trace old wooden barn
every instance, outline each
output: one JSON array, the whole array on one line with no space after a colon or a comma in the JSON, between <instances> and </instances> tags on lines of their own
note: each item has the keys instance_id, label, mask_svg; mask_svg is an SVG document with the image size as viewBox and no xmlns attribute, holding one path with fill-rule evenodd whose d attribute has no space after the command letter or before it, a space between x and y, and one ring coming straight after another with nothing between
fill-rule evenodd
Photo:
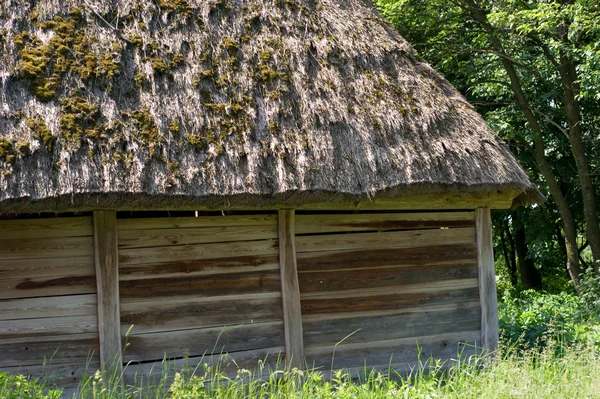
<instances>
[{"instance_id":1,"label":"old wooden barn","mask_svg":"<svg viewBox=\"0 0 600 399\"><path fill-rule=\"evenodd\" d=\"M260 358L274 361L281 355L294 365L330 369L335 348L334 368L392 367L403 370L417 362L417 341L425 356L446 359L496 347L498 338L490 211L542 200L503 142L487 126L471 105L362 0L260 0L151 2L42 0L4 4L0 18L0 82L0 370L36 375L48 372L63 386L76 385L81 373L111 362L125 366L125 376L146 372L164 358L185 362L209 361L225 354L240 367L252 368Z\"/></svg>"}]
</instances>

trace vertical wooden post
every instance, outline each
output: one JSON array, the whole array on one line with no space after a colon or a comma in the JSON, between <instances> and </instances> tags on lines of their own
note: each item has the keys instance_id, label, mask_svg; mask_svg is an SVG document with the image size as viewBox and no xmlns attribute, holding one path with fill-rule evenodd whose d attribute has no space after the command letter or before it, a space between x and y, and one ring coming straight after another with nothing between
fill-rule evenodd
<instances>
[{"instance_id":1,"label":"vertical wooden post","mask_svg":"<svg viewBox=\"0 0 600 399\"><path fill-rule=\"evenodd\" d=\"M479 208L475 210L478 269L478 274L481 310L481 332L482 348L487 352L493 352L497 350L499 338L498 312L494 263L491 214L489 208Z\"/></svg>"},{"instance_id":2,"label":"vertical wooden post","mask_svg":"<svg viewBox=\"0 0 600 399\"><path fill-rule=\"evenodd\" d=\"M109 370L120 378L122 369L122 357L120 323L119 279L117 237L117 223L115 211L93 211L95 265L97 286L98 323L100 351L100 358L102 370Z\"/></svg>"},{"instance_id":3,"label":"vertical wooden post","mask_svg":"<svg viewBox=\"0 0 600 399\"><path fill-rule=\"evenodd\" d=\"M297 269L294 224L294 210L289 210L279 210L278 217L278 226L281 280L284 323L285 342L286 346L286 358L291 366L301 368L304 360L304 352L300 295Z\"/></svg>"}]
</instances>

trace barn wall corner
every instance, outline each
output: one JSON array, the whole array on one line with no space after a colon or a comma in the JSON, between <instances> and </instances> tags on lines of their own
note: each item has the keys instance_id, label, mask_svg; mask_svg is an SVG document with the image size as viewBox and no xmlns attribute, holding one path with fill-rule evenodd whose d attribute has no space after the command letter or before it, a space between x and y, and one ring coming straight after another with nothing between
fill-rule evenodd
<instances>
[{"instance_id":1,"label":"barn wall corner","mask_svg":"<svg viewBox=\"0 0 600 399\"><path fill-rule=\"evenodd\" d=\"M481 343L483 350L489 353L495 352L498 348L499 336L498 313L493 249L491 213L489 208L477 208L475 212L476 228L477 250L478 275L481 309Z\"/></svg>"}]
</instances>

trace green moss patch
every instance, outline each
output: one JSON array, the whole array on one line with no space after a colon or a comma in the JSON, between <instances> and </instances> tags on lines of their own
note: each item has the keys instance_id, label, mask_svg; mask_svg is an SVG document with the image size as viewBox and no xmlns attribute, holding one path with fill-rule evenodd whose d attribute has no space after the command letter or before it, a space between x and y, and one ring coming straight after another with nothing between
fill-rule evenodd
<instances>
[{"instance_id":1,"label":"green moss patch","mask_svg":"<svg viewBox=\"0 0 600 399\"><path fill-rule=\"evenodd\" d=\"M47 43L43 43L39 38L25 31L15 35L14 42L19 51L19 61L17 67L17 72L30 83L29 87L31 92L42 101L49 101L54 99L61 84L62 77L68 72L75 72L85 81L100 80L105 84L120 73L121 46L117 43L113 44L111 50L98 56L91 49L92 39L86 35L81 10L74 8L70 13L68 18L57 16L52 20L36 23L40 29L53 31L54 35Z\"/></svg>"}]
</instances>

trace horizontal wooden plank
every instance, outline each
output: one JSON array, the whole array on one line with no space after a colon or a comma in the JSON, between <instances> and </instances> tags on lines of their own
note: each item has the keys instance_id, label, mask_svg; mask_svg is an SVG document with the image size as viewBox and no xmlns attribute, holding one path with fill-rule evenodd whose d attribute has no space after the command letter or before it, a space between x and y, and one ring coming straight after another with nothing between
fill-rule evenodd
<instances>
[{"instance_id":1,"label":"horizontal wooden plank","mask_svg":"<svg viewBox=\"0 0 600 399\"><path fill-rule=\"evenodd\" d=\"M94 261L92 256L75 257L67 254L63 257L28 259L0 259L0 280L5 279L47 278L53 277L54 278L72 276L95 276Z\"/></svg>"},{"instance_id":2,"label":"horizontal wooden plank","mask_svg":"<svg viewBox=\"0 0 600 399\"><path fill-rule=\"evenodd\" d=\"M95 371L99 369L99 362L95 361L90 362L59 364L55 364L20 366L4 367L0 369L0 372L6 372L12 374L20 374L32 378L40 379L48 383L47 385L55 384L59 387L65 389L76 388L80 385L81 380L93 375ZM63 392L63 397L71 397L65 396L65 392Z\"/></svg>"},{"instance_id":3,"label":"horizontal wooden plank","mask_svg":"<svg viewBox=\"0 0 600 399\"><path fill-rule=\"evenodd\" d=\"M299 273L300 292L302 293L370 288L396 287L400 290L404 286L429 282L464 279L472 279L477 277L477 267L475 263L456 265L443 265L374 269L365 269L349 270L342 272L337 271L309 272Z\"/></svg>"},{"instance_id":4,"label":"horizontal wooden plank","mask_svg":"<svg viewBox=\"0 0 600 399\"><path fill-rule=\"evenodd\" d=\"M67 257L86 256L93 256L93 241L91 237L59 237L57 238L14 239L0 239L0 260L11 259L34 259L39 258L43 259L57 257L63 258Z\"/></svg>"},{"instance_id":5,"label":"horizontal wooden plank","mask_svg":"<svg viewBox=\"0 0 600 399\"><path fill-rule=\"evenodd\" d=\"M175 373L180 371L184 368L188 370L197 370L196 375L204 375L204 365L210 366L214 370L228 374L233 378L239 370L248 370L252 372L259 372L259 361L266 370L268 367L275 368L284 356L285 347L276 347L222 354L211 356L189 357L171 360L164 362L153 362L143 363L129 362L124 369L125 383L131 383L143 380L150 384L158 384L165 375L169 381Z\"/></svg>"},{"instance_id":6,"label":"horizontal wooden plank","mask_svg":"<svg viewBox=\"0 0 600 399\"><path fill-rule=\"evenodd\" d=\"M334 251L364 249L376 250L377 249L390 249L416 247L431 246L442 244L446 245L461 244L469 244L475 242L475 228L455 228L450 229L411 230L407 231L366 233L301 236L296 237L296 246L299 253L303 252L322 251Z\"/></svg>"},{"instance_id":7,"label":"horizontal wooden plank","mask_svg":"<svg viewBox=\"0 0 600 399\"><path fill-rule=\"evenodd\" d=\"M327 251L298 253L297 260L299 273L326 270L337 270L342 271L352 269L408 266L425 266L470 261L476 261L476 248L475 243L451 245L443 245L439 245L423 246L408 248L382 249L375 250L369 249L345 251Z\"/></svg>"},{"instance_id":8,"label":"horizontal wooden plank","mask_svg":"<svg viewBox=\"0 0 600 399\"><path fill-rule=\"evenodd\" d=\"M351 317L353 314L344 314L346 318L307 316L303 317L304 333L304 341L307 348L313 345L334 345L346 338L345 343L362 342L430 335L432 331L439 333L446 333L477 330L480 326L480 308L477 302L452 304L445 308L441 307L436 310L426 310L416 307L393 314L379 314L375 313L371 316L361 316Z\"/></svg>"},{"instance_id":9,"label":"horizontal wooden plank","mask_svg":"<svg viewBox=\"0 0 600 399\"><path fill-rule=\"evenodd\" d=\"M98 334L87 333L85 334L74 334L50 337L38 338L31 342L13 343L5 343L0 340L0 367L39 365L46 363L57 364L84 364L89 360L98 360Z\"/></svg>"},{"instance_id":10,"label":"horizontal wooden plank","mask_svg":"<svg viewBox=\"0 0 600 399\"><path fill-rule=\"evenodd\" d=\"M161 278L121 281L119 285L121 303L135 302L141 300L151 301L168 297L203 297L280 292L281 288L279 270L264 271L189 277Z\"/></svg>"},{"instance_id":11,"label":"horizontal wooden plank","mask_svg":"<svg viewBox=\"0 0 600 399\"><path fill-rule=\"evenodd\" d=\"M0 279L0 299L7 299L26 298L83 294L96 294L96 287L95 276L68 276L64 277L51 278L42 277L38 278Z\"/></svg>"},{"instance_id":12,"label":"horizontal wooden plank","mask_svg":"<svg viewBox=\"0 0 600 399\"><path fill-rule=\"evenodd\" d=\"M95 315L97 310L96 294L85 294L83 295L76 295L49 297L0 300L0 321L7 320L62 317L67 316L72 316Z\"/></svg>"},{"instance_id":13,"label":"horizontal wooden plank","mask_svg":"<svg viewBox=\"0 0 600 399\"><path fill-rule=\"evenodd\" d=\"M125 230L119 231L118 244L120 249L131 248L145 248L162 246L228 242L261 240L266 239L277 239L276 225L274 223L270 225L258 226L229 226L193 228L155 229Z\"/></svg>"},{"instance_id":14,"label":"horizontal wooden plank","mask_svg":"<svg viewBox=\"0 0 600 399\"><path fill-rule=\"evenodd\" d=\"M425 359L418 365L414 361L406 362L387 361L386 363L373 365L365 368L364 363L360 366L356 367L342 367L343 371L349 376L354 379L365 379L375 372L384 375L389 375L396 379L399 375L405 378L415 375L417 371L427 376L430 372L435 372L438 376L442 373L454 367L461 367L468 363L473 363L475 358L480 358L481 353L477 348L467 344L459 346L460 360L455 356L444 358L438 363L430 359ZM330 370L330 365L317 369L322 373L324 380L331 380L335 375L339 369Z\"/></svg>"},{"instance_id":15,"label":"horizontal wooden plank","mask_svg":"<svg viewBox=\"0 0 600 399\"><path fill-rule=\"evenodd\" d=\"M305 293L300 296L302 300L308 299L312 300L321 299L326 301L335 298L341 299L346 298L367 298L379 295L404 293L402 294L432 294L457 290L464 290L478 287L478 282L476 278L469 279L449 280L408 285L401 288L401 290L394 286L386 288L364 288L348 290L324 291Z\"/></svg>"},{"instance_id":16,"label":"horizontal wooden plank","mask_svg":"<svg viewBox=\"0 0 600 399\"><path fill-rule=\"evenodd\" d=\"M192 228L215 227L238 226L261 226L276 225L276 214L261 214L259 215L237 215L215 216L185 217L157 218L141 218L119 219L117 223L118 232L120 237L122 231L128 230L153 229L169 229Z\"/></svg>"},{"instance_id":17,"label":"horizontal wooden plank","mask_svg":"<svg viewBox=\"0 0 600 399\"><path fill-rule=\"evenodd\" d=\"M193 277L206 276L218 274L232 274L250 272L268 271L279 270L279 257L276 255L268 255L266 256L246 256L221 259L209 259L186 261L181 261L169 263L136 264L132 265L120 265L119 269L120 277L120 281L138 280L150 278L150 279L159 277L164 278Z\"/></svg>"},{"instance_id":18,"label":"horizontal wooden plank","mask_svg":"<svg viewBox=\"0 0 600 399\"><path fill-rule=\"evenodd\" d=\"M226 297L191 298L163 301L121 303L121 315L122 331L126 331L133 325L132 334L136 334L184 329L211 327L238 324L249 324L258 322L277 321L282 320L282 307L280 294L252 294Z\"/></svg>"},{"instance_id":19,"label":"horizontal wooden plank","mask_svg":"<svg viewBox=\"0 0 600 399\"><path fill-rule=\"evenodd\" d=\"M84 333L97 333L97 318L96 314L89 314L87 315L54 317L0 321L0 342L4 343L11 342L29 342L34 341L39 338L45 338L51 336Z\"/></svg>"},{"instance_id":20,"label":"horizontal wooden plank","mask_svg":"<svg viewBox=\"0 0 600 399\"><path fill-rule=\"evenodd\" d=\"M475 225L473 212L426 212L422 213L381 213L359 214L297 214L295 220L295 235L322 233L395 230L410 229L419 229L449 227L470 227Z\"/></svg>"},{"instance_id":21,"label":"horizontal wooden plank","mask_svg":"<svg viewBox=\"0 0 600 399\"><path fill-rule=\"evenodd\" d=\"M398 309L416 306L442 304L450 302L459 303L477 301L479 292L477 287L467 289L450 291L441 291L425 293L406 293L396 289L366 297L364 296L352 296L352 290L348 291L342 291L343 295L337 297L335 292L331 292L329 298L325 299L321 297L314 299L301 299L301 310L303 315L336 313L361 312Z\"/></svg>"},{"instance_id":22,"label":"horizontal wooden plank","mask_svg":"<svg viewBox=\"0 0 600 399\"><path fill-rule=\"evenodd\" d=\"M168 246L149 248L123 249L119 251L119 265L145 264L171 262L186 261L204 259L214 259L247 256L274 255L278 254L278 248L277 240L263 240L257 241L185 245Z\"/></svg>"},{"instance_id":23,"label":"horizontal wooden plank","mask_svg":"<svg viewBox=\"0 0 600 399\"><path fill-rule=\"evenodd\" d=\"M44 218L29 219L0 220L0 239L25 239L46 238L69 237L77 237L92 236L92 224L91 217L87 216L83 217Z\"/></svg>"},{"instance_id":24,"label":"horizontal wooden plank","mask_svg":"<svg viewBox=\"0 0 600 399\"><path fill-rule=\"evenodd\" d=\"M480 331L475 330L451 333L377 341L346 344L342 343L336 346L314 346L306 349L305 353L309 367L326 370L359 367L371 368L383 365L396 364L411 364L416 367L419 363L423 364L433 359L446 360L464 355L465 348L480 342Z\"/></svg>"},{"instance_id":25,"label":"horizontal wooden plank","mask_svg":"<svg viewBox=\"0 0 600 399\"><path fill-rule=\"evenodd\" d=\"M252 350L285 345L283 333L283 323L279 321L273 322L257 323L198 329L180 330L129 336L123 340L124 356L124 361L159 361L163 359L179 358Z\"/></svg>"}]
</instances>

